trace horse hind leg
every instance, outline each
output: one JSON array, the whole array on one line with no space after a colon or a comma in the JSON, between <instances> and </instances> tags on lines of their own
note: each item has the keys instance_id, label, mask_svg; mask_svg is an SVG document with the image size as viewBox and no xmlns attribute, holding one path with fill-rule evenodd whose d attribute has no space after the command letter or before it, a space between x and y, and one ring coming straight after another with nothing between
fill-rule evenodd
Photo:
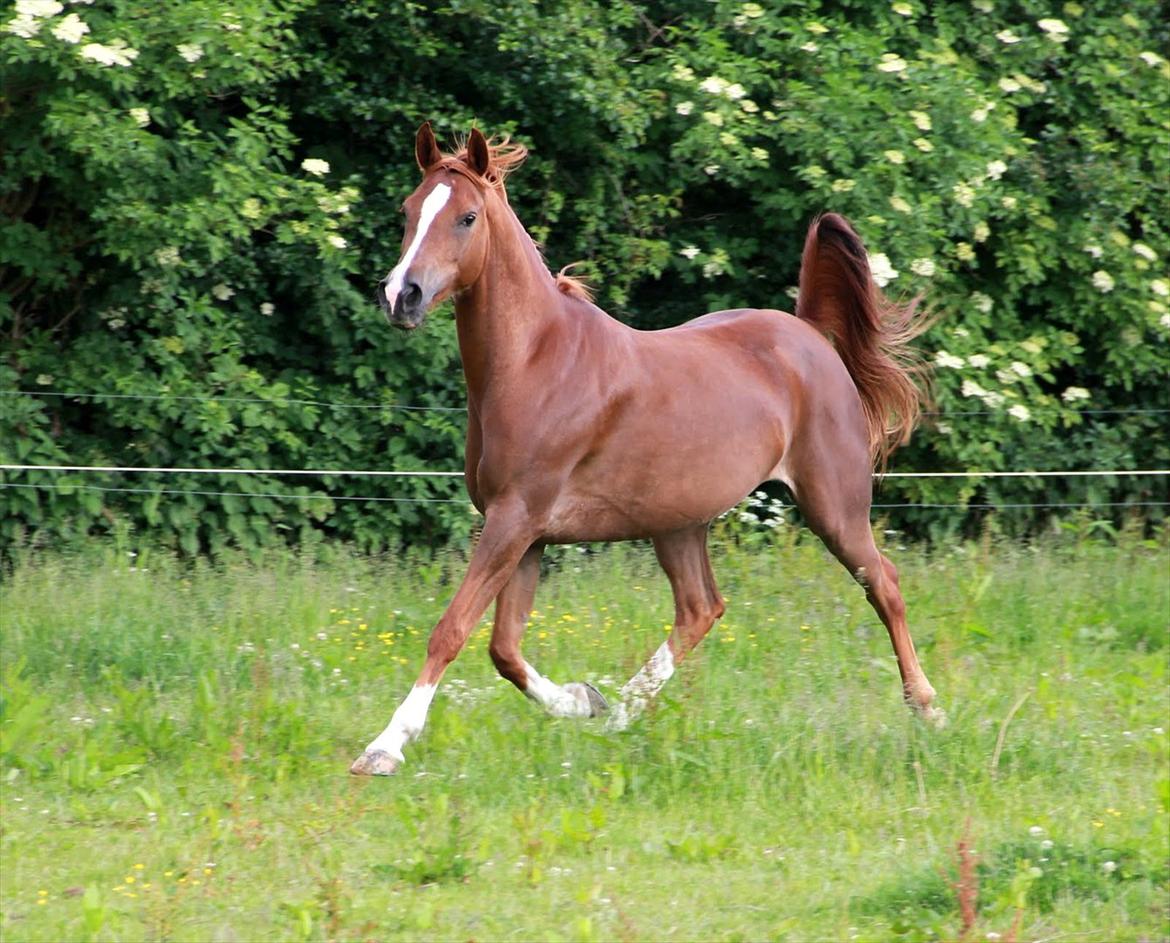
<instances>
[{"instance_id":1,"label":"horse hind leg","mask_svg":"<svg viewBox=\"0 0 1170 943\"><path fill-rule=\"evenodd\" d=\"M907 624L905 603L901 592L896 567L876 548L869 519L871 481L866 467L865 476L840 474L836 482L830 482L834 476L825 473L806 476L807 485L793 487L794 496L810 527L864 589L868 600L887 629L896 656L902 683L904 700L927 720L941 727L946 721L941 709L931 706L936 693L921 668Z\"/></svg>"},{"instance_id":2,"label":"horse hind leg","mask_svg":"<svg viewBox=\"0 0 1170 943\"><path fill-rule=\"evenodd\" d=\"M657 537L653 541L657 557L670 582L675 601L675 617L671 635L622 689L619 702L614 708L607 724L609 730L623 730L641 713L674 673L675 666L698 644L725 610L724 602L718 591L707 553L707 524L701 527Z\"/></svg>"},{"instance_id":3,"label":"horse hind leg","mask_svg":"<svg viewBox=\"0 0 1170 943\"><path fill-rule=\"evenodd\" d=\"M519 690L554 716L590 717L605 712L607 705L604 698L591 684L576 682L559 685L545 677L523 658L520 648L520 640L525 630L532 607L539 575L542 546L534 545L525 554L512 577L497 597L489 654L501 676L512 682Z\"/></svg>"}]
</instances>

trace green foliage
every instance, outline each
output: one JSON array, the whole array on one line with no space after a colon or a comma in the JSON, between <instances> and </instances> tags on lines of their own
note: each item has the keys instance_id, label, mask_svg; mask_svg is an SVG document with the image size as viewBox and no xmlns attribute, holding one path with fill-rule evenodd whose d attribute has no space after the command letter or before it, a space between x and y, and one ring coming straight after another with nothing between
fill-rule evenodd
<instances>
[{"instance_id":1,"label":"green foliage","mask_svg":"<svg viewBox=\"0 0 1170 943\"><path fill-rule=\"evenodd\" d=\"M392 334L371 302L372 286L394 262L401 236L396 207L413 186L412 129L429 117L448 141L474 124L524 140L533 156L511 186L514 205L555 266L582 259L605 307L639 327L658 328L722 306L790 307L805 225L818 211L842 211L856 223L892 296L923 294L938 320L922 344L936 369L934 416L897 460L899 469L1137 468L1165 463L1169 306L1166 152L1170 151L1168 29L1158 4L1067 3L1057 12L1035 0L874 4L696 2L663 4L453 0L444 6L327 0L205 0L145 7L130 0L71 6L21 2L0 27L0 118L7 147L0 166L0 314L0 456L6 463L229 467L456 469L460 466L462 385L451 321L438 316L423 335ZM149 528L188 552L342 536L368 548L462 536L474 525L457 479L23 476L5 473L1 485L54 482L55 488L0 488L0 544ZM936 503L1141 502L1166 498L1151 479L890 481L878 501ZM970 517L926 508L896 512L900 525L924 532L954 528ZM1012 526L1036 526L1044 511L1018 510Z\"/></svg>"}]
</instances>

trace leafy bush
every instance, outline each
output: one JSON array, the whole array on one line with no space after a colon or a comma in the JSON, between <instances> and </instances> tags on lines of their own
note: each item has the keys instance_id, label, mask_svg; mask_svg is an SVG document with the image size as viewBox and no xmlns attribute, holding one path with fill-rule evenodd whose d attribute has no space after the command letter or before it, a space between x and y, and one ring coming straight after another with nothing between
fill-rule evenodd
<instances>
[{"instance_id":1,"label":"leafy bush","mask_svg":"<svg viewBox=\"0 0 1170 943\"><path fill-rule=\"evenodd\" d=\"M413 186L412 129L429 117L448 139L474 124L523 139L534 155L512 186L512 201L555 265L583 259L604 307L639 327L664 327L718 306L791 307L804 229L812 215L830 209L851 216L868 242L878 276L896 297L924 292L938 319L924 344L936 368L936 416L897 459L898 469L1134 468L1164 463L1170 237L1166 226L1169 67L1160 53L1169 35L1155 2L1064 4L1059 17L1039 2L785 4L776 11L757 3L604 4L583 0L543 7L520 0L420 5L314 0L195 0L178 6L21 0L0 28L5 153L0 159L0 321L6 353L0 372L0 453L6 463L399 470L460 467L462 386L451 320L435 317L424 335L392 334L371 302L372 286L395 261L401 236L396 207ZM147 528L187 550L341 536L368 547L462 535L473 524L458 480L237 476L5 476L0 542L67 537L104 529ZM887 481L879 502L939 504L1165 500L1152 479ZM898 521L921 531L959 527L965 516L925 507L899 512ZM1011 520L1036 524L1042 511L1020 510Z\"/></svg>"}]
</instances>

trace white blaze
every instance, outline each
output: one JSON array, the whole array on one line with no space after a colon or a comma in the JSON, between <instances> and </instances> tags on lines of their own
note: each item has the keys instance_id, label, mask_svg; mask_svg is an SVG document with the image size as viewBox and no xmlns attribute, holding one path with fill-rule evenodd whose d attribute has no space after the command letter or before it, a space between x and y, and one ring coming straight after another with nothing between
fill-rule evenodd
<instances>
[{"instance_id":1,"label":"white blaze","mask_svg":"<svg viewBox=\"0 0 1170 943\"><path fill-rule=\"evenodd\" d=\"M435 694L436 685L416 685L395 712L389 724L383 732L366 748L366 752L384 751L400 762L404 760L403 748L406 743L416 738L423 729L430 704Z\"/></svg>"},{"instance_id":2,"label":"white blaze","mask_svg":"<svg viewBox=\"0 0 1170 943\"><path fill-rule=\"evenodd\" d=\"M388 307L393 310L398 296L402 289L405 275L422 245L431 224L448 200L452 191L451 185L439 183L424 200L415 235L408 248L390 274L385 290Z\"/></svg>"}]
</instances>

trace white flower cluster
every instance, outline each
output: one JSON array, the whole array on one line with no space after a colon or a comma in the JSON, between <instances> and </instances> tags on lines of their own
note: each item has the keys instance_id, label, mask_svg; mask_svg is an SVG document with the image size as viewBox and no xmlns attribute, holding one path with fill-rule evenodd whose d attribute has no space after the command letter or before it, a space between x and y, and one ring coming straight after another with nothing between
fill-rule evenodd
<instances>
[{"instance_id":1,"label":"white flower cluster","mask_svg":"<svg viewBox=\"0 0 1170 943\"><path fill-rule=\"evenodd\" d=\"M874 254L867 254L871 273L875 283L880 287L884 287L898 277L899 273L892 265L886 253L876 253Z\"/></svg>"},{"instance_id":2,"label":"white flower cluster","mask_svg":"<svg viewBox=\"0 0 1170 943\"><path fill-rule=\"evenodd\" d=\"M95 43L88 43L81 47L79 53L82 58L88 59L106 67L110 66L129 67L139 54L138 50L130 47L122 39L114 39L109 44Z\"/></svg>"}]
</instances>

